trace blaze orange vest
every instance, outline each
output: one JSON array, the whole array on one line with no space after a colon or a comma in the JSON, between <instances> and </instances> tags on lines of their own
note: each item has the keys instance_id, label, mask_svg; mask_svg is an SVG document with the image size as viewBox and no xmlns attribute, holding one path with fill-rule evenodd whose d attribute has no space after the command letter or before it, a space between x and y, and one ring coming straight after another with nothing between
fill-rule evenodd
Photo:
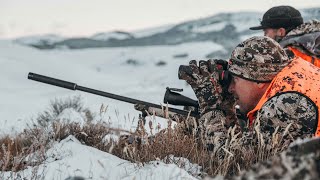
<instances>
[{"instance_id":1,"label":"blaze orange vest","mask_svg":"<svg viewBox=\"0 0 320 180\"><path fill-rule=\"evenodd\" d=\"M295 57L290 64L280 71L270 84L266 91L254 109L250 111L247 115L249 119L250 125L252 125L254 119L257 113L261 108L264 104L266 102L271 98L279 93L290 92L296 92L304 95L310 99L315 105L317 110L317 117L316 117L318 121L315 136L320 136L320 68L317 67L298 57Z\"/></svg>"},{"instance_id":2,"label":"blaze orange vest","mask_svg":"<svg viewBox=\"0 0 320 180\"><path fill-rule=\"evenodd\" d=\"M306 54L293 47L288 47L288 49L289 49L293 52L296 57L300 57L305 60L313 64L318 67L320 67L320 59L318 58L313 57Z\"/></svg>"}]
</instances>

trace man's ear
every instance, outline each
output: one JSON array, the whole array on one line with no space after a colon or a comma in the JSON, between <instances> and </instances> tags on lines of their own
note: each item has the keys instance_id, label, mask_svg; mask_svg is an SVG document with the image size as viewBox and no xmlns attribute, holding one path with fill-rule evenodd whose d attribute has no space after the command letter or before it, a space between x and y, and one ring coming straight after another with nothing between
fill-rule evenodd
<instances>
[{"instance_id":1,"label":"man's ear","mask_svg":"<svg viewBox=\"0 0 320 180\"><path fill-rule=\"evenodd\" d=\"M286 35L286 31L285 28L279 28L277 32L277 35L281 37L284 37Z\"/></svg>"}]
</instances>

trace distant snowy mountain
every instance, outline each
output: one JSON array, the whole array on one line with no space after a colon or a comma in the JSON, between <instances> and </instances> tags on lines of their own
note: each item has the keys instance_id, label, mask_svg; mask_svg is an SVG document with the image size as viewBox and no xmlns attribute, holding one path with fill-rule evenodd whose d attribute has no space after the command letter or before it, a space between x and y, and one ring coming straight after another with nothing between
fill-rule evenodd
<instances>
[{"instance_id":1,"label":"distant snowy mountain","mask_svg":"<svg viewBox=\"0 0 320 180\"><path fill-rule=\"evenodd\" d=\"M115 40L122 40L126 39L135 38L130 33L118 31L113 31L115 32L102 33L98 33L90 37L90 39L97 40L106 41L114 39Z\"/></svg>"},{"instance_id":2,"label":"distant snowy mountain","mask_svg":"<svg viewBox=\"0 0 320 180\"><path fill-rule=\"evenodd\" d=\"M133 31L132 34L133 34L135 38L140 38L149 36L160 33L163 33L167 31L176 25L164 25L162 26L155 27L151 28L147 28L142 30Z\"/></svg>"},{"instance_id":3,"label":"distant snowy mountain","mask_svg":"<svg viewBox=\"0 0 320 180\"><path fill-rule=\"evenodd\" d=\"M166 26L161 26L157 27L149 28L141 30L134 31L129 33L129 32L120 31L106 32L94 34L94 35L90 37L90 39L97 40L105 41L112 40L123 40L127 39L140 38L150 36L156 34L165 32L174 26L172 25L164 25Z\"/></svg>"},{"instance_id":4,"label":"distant snowy mountain","mask_svg":"<svg viewBox=\"0 0 320 180\"><path fill-rule=\"evenodd\" d=\"M15 42L25 45L29 45L34 46L32 45L38 46L42 46L51 45L58 42L63 41L65 39L64 37L53 34L46 34L44 35L39 35L27 36L15 39Z\"/></svg>"},{"instance_id":5,"label":"distant snowy mountain","mask_svg":"<svg viewBox=\"0 0 320 180\"><path fill-rule=\"evenodd\" d=\"M170 45L175 45L190 42L195 42L210 41L222 45L225 49L208 53L206 58L226 58L234 46L244 39L254 35L262 35L262 31L253 31L249 30L249 27L258 25L263 13L251 12L239 12L237 13L222 13L209 17L191 21L184 22L176 25L170 25L153 28L135 32L125 32L119 31L103 33L99 33L89 37L64 39L62 38L51 41L46 37L35 37L33 41L28 40L28 43L23 43L26 41L17 40L17 42L35 47L41 49L54 49L64 47L62 48L78 49L102 47L115 47L138 46ZM320 8L310 8L301 10L303 16L306 21L313 19L320 19Z\"/></svg>"}]
</instances>

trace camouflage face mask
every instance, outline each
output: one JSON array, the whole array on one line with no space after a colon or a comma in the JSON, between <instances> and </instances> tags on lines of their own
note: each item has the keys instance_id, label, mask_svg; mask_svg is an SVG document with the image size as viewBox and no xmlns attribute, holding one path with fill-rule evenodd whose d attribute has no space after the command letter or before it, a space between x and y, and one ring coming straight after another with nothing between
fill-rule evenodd
<instances>
[{"instance_id":1,"label":"camouflage face mask","mask_svg":"<svg viewBox=\"0 0 320 180\"><path fill-rule=\"evenodd\" d=\"M278 72L280 72L290 61L287 55L282 47L274 40L268 37L253 37L239 44L233 51L230 58L229 63L229 72L234 75L249 80L259 82L271 82Z\"/></svg>"}]
</instances>

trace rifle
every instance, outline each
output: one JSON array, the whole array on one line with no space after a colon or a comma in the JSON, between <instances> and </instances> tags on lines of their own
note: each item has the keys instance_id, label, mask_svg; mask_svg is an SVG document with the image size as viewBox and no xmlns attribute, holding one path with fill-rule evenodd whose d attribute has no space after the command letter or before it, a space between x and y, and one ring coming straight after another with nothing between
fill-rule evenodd
<instances>
[{"instance_id":1,"label":"rifle","mask_svg":"<svg viewBox=\"0 0 320 180\"><path fill-rule=\"evenodd\" d=\"M76 83L66 81L29 72L28 79L60 87L72 90L77 90L106 97L109 98L125 102L135 104L135 109L141 111L142 113L141 115L144 121L146 116L153 114L160 117L166 118L170 118L174 120L175 115L181 115L186 117L190 116L198 119L200 116L198 110L198 106L199 108L198 102L182 95L176 92L180 92L183 90L172 88L167 88L164 99L164 103L168 103L174 105L179 105L195 107L193 108L197 111L189 111L172 108L167 107L165 108L160 105L135 99L114 94L77 85Z\"/></svg>"}]
</instances>

